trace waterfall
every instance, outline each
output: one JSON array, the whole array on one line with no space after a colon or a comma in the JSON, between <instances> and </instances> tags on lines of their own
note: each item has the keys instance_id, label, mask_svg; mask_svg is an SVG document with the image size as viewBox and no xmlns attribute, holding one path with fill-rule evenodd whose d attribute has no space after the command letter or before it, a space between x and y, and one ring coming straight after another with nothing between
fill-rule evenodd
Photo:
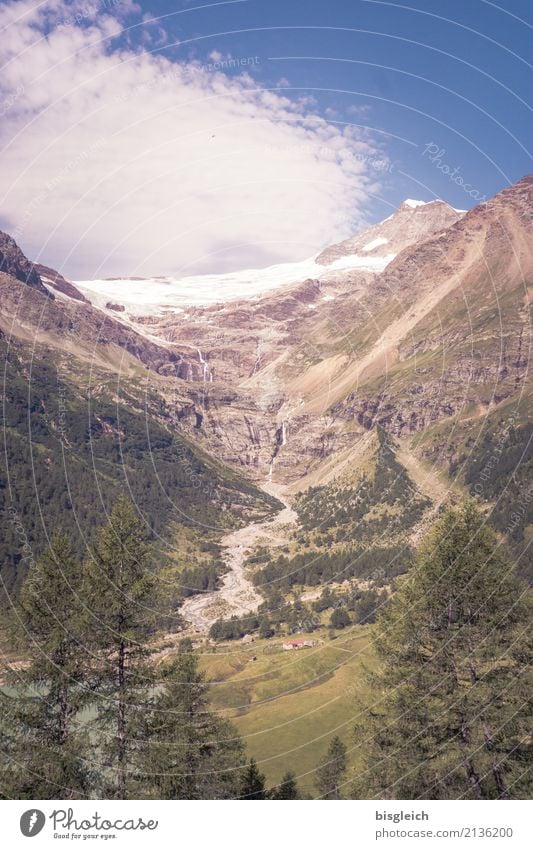
<instances>
[{"instance_id":1,"label":"waterfall","mask_svg":"<svg viewBox=\"0 0 533 849\"><path fill-rule=\"evenodd\" d=\"M198 348L197 350L200 364L203 366L203 379L204 385L209 379L212 383L212 376L210 371L208 362L204 358L201 350Z\"/></svg>"},{"instance_id":2,"label":"waterfall","mask_svg":"<svg viewBox=\"0 0 533 849\"><path fill-rule=\"evenodd\" d=\"M276 439L274 449L269 466L268 477L268 481L272 481L272 478L275 461L280 449L287 444L287 420L283 420L280 427L277 428L276 433Z\"/></svg>"}]
</instances>

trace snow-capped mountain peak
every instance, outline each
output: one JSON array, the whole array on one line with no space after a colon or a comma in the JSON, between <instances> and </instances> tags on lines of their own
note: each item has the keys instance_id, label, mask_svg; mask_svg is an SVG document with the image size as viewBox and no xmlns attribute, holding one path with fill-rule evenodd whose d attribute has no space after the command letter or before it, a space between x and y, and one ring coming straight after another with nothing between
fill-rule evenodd
<instances>
[{"instance_id":1,"label":"snow-capped mountain peak","mask_svg":"<svg viewBox=\"0 0 533 849\"><path fill-rule=\"evenodd\" d=\"M317 262L326 266L338 261L341 257L361 253L375 257L387 255L396 255L408 246L424 240L452 225L462 216L463 212L455 210L447 203L438 199L428 202L407 198L394 213L383 220L360 233L326 249L317 258Z\"/></svg>"},{"instance_id":2,"label":"snow-capped mountain peak","mask_svg":"<svg viewBox=\"0 0 533 849\"><path fill-rule=\"evenodd\" d=\"M356 272L379 273L405 248L444 230L459 219L462 214L441 200L426 202L407 198L391 216L344 241L325 249L316 256L299 262L277 264L263 269L251 269L219 274L209 274L165 277L78 281L75 285L93 305L101 309L120 308L123 314L120 320L127 322L140 316L162 316L181 313L189 307L246 299L255 299L267 292L308 279L323 281Z\"/></svg>"},{"instance_id":3,"label":"snow-capped mountain peak","mask_svg":"<svg viewBox=\"0 0 533 849\"><path fill-rule=\"evenodd\" d=\"M402 206L406 206L410 208L416 208L422 206L424 206L428 203L423 201L409 198L402 203Z\"/></svg>"}]
</instances>

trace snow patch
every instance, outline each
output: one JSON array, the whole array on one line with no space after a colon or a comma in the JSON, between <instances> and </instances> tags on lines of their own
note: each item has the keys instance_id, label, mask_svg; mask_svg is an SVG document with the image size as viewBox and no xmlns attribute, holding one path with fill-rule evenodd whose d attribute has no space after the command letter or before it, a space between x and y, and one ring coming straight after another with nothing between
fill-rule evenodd
<instances>
[{"instance_id":1,"label":"snow patch","mask_svg":"<svg viewBox=\"0 0 533 849\"><path fill-rule=\"evenodd\" d=\"M72 303L73 299L59 290L54 287L50 279L40 275L41 280L48 291L57 299L64 300Z\"/></svg>"},{"instance_id":2,"label":"snow patch","mask_svg":"<svg viewBox=\"0 0 533 849\"><path fill-rule=\"evenodd\" d=\"M404 201L402 205L407 206L411 208L416 208L420 206L424 206L428 203L420 200L412 199L409 198Z\"/></svg>"},{"instance_id":3,"label":"snow patch","mask_svg":"<svg viewBox=\"0 0 533 849\"><path fill-rule=\"evenodd\" d=\"M276 289L310 279L317 280L326 279L338 272L353 270L362 270L379 274L396 254L375 257L352 254L341 258L326 266L316 263L314 257L300 262L279 264L262 269L250 269L236 272L190 276L180 278L164 277L137 279L132 278L76 281L76 285L95 307L105 310L105 304L110 300L123 304L130 318L149 315L161 317L184 312L184 307L217 304L243 299L251 300Z\"/></svg>"},{"instance_id":4,"label":"snow patch","mask_svg":"<svg viewBox=\"0 0 533 849\"><path fill-rule=\"evenodd\" d=\"M362 251L367 252L372 251L378 247L387 244L389 240L384 237L378 237L372 241L364 246L363 245Z\"/></svg>"}]
</instances>

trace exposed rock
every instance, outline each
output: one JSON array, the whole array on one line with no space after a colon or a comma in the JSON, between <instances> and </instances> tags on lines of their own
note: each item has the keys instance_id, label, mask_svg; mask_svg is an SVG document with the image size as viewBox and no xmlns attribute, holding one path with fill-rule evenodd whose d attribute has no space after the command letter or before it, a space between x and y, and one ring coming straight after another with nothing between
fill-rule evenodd
<instances>
[{"instance_id":1,"label":"exposed rock","mask_svg":"<svg viewBox=\"0 0 533 849\"><path fill-rule=\"evenodd\" d=\"M87 299L76 287L73 283L67 280L56 270L41 264L36 264L35 267L40 277L42 282L53 288L54 290L71 299L85 303L90 303Z\"/></svg>"},{"instance_id":2,"label":"exposed rock","mask_svg":"<svg viewBox=\"0 0 533 849\"><path fill-rule=\"evenodd\" d=\"M125 308L124 305L118 304L111 302L107 302L105 306L106 306L106 309L117 312L125 312Z\"/></svg>"},{"instance_id":3,"label":"exposed rock","mask_svg":"<svg viewBox=\"0 0 533 849\"><path fill-rule=\"evenodd\" d=\"M348 457L366 431L378 425L402 438L473 411L528 393L529 307L527 288L533 281L532 229L533 177L528 177L463 216L441 201L413 207L405 204L387 221L324 253L321 262L332 261L344 251L398 252L382 274L351 272L326 280L307 280L252 300L213 305L162 318L144 317L134 328L89 305L62 300L43 308L42 294L33 290L20 310L21 283L1 274L2 314L14 315L24 328L33 324L52 334L56 345L69 338L98 347L116 344L160 376L165 394L165 413L178 428L219 459L264 480L267 476L297 485L299 480L316 479L340 457ZM110 311L121 305L108 303Z\"/></svg>"},{"instance_id":4,"label":"exposed rock","mask_svg":"<svg viewBox=\"0 0 533 849\"><path fill-rule=\"evenodd\" d=\"M34 288L43 294L52 297L41 281L39 274L35 265L27 259L13 238L0 230L0 271L13 277L30 287Z\"/></svg>"},{"instance_id":5,"label":"exposed rock","mask_svg":"<svg viewBox=\"0 0 533 849\"><path fill-rule=\"evenodd\" d=\"M327 265L343 257L353 254L365 254L369 256L383 256L399 253L409 245L418 244L434 234L446 229L461 218L462 214L440 199L431 202L414 206L405 201L396 212L387 219L342 242L327 248L317 257L316 262L323 265Z\"/></svg>"}]
</instances>

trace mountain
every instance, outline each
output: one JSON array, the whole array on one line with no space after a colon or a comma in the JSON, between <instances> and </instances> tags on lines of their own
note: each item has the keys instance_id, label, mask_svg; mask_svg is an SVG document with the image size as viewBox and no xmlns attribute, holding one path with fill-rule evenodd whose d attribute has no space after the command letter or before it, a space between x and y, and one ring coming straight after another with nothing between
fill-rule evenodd
<instances>
[{"instance_id":1,"label":"mountain","mask_svg":"<svg viewBox=\"0 0 533 849\"><path fill-rule=\"evenodd\" d=\"M12 239L2 240L10 255L4 265L13 273L0 272L0 353L3 369L3 450L0 462L0 510L5 518L0 553L3 588L8 594L17 593L33 558L39 555L58 526L72 534L77 552L84 555L94 532L122 490L130 493L150 533L159 542L161 563L171 562L187 576L180 581L174 578L176 602L193 587L200 590L217 579L220 569L217 541L225 529L237 527L252 519L267 517L279 503L253 483L208 454L179 430L179 389L159 373L179 358L170 347L154 342L66 291L54 297L35 276L37 272Z\"/></svg>"},{"instance_id":2,"label":"mountain","mask_svg":"<svg viewBox=\"0 0 533 849\"><path fill-rule=\"evenodd\" d=\"M46 289L41 280L38 272L36 266L27 259L13 238L0 230L0 272L4 273L13 277L26 285L35 289L43 294L48 294Z\"/></svg>"},{"instance_id":3,"label":"mountain","mask_svg":"<svg viewBox=\"0 0 533 849\"><path fill-rule=\"evenodd\" d=\"M328 281L311 279L257 299L189 310L182 321L166 319L158 326L165 337L197 344L208 371L190 382L194 404L184 415L184 426L194 427L193 411L203 416L195 437L230 463L248 467L257 480L267 475L290 486L293 493L322 483L332 470L356 458L366 433L379 426L401 440L401 452L425 489L437 488L439 504L443 490L480 492L468 460L475 451L477 469L483 456L476 448L480 433L486 428L497 444L502 438L502 457L491 477L499 480L497 487L482 486L488 506L509 483L499 470L509 468L505 456L512 445L523 445L525 461L531 448L525 430L531 394L529 367L529 295L533 274L532 227L533 177L529 176L462 216L440 203L399 209L398 215L409 220L426 211L454 219L447 227L428 225L422 240L401 249L381 273L342 272ZM533 519L528 499L514 535L526 541ZM374 232L352 240L350 249L360 250ZM505 436L511 423L514 440ZM508 520L512 509L508 502L505 514Z\"/></svg>"},{"instance_id":4,"label":"mountain","mask_svg":"<svg viewBox=\"0 0 533 849\"><path fill-rule=\"evenodd\" d=\"M87 287L73 284L42 266L32 266L9 236L3 238L4 266L11 273L0 273L0 328L11 347L4 350L13 385L32 385L37 392L31 422L44 437L39 442L28 431L10 430L11 458L20 476L36 450L37 468L55 468L63 448L54 411L54 378L44 367L55 369L81 429L84 408L91 407L90 430L82 430L73 452L78 469L88 468L87 446L95 433L105 448L101 460L118 487L124 420L134 437L131 447L139 463L137 481L150 480L149 516L156 509L164 528L177 519L161 507L166 487L183 505L192 495L185 479L171 476L175 444L166 442L169 433L185 446L201 477L215 467L215 494L205 501L216 525L227 512L226 489L242 494L228 498L236 522L276 509L271 493L280 486L299 511L301 527L321 514L336 516L333 538L359 534L374 522L383 536L401 548L413 544L443 501L469 489L494 510L495 524L521 558L533 521L522 477L511 474L511 463L530 452L527 412L531 396L529 369L529 296L533 275L532 231L533 179L530 175L464 215L441 201L426 203L407 201L389 218L312 259L313 276L302 276L311 266L307 262L254 277L251 298L232 299L254 275L224 276L223 302L197 304L214 280L196 281L194 296L179 291L178 281L132 281L131 308L119 312L125 281L103 281ZM141 437L141 420L147 419L161 446L164 477L156 481L147 474L150 438ZM376 465L376 433L392 448L390 469ZM370 482L390 480L395 496L388 508L387 493ZM45 502L68 484L55 481L42 497ZM319 536L312 544L324 552L332 544ZM490 449L497 458L487 472L485 455ZM511 514L523 502L518 521L511 528ZM383 547L377 537L367 536L372 550ZM166 287L170 293L162 311L160 294ZM80 476L80 493L91 485ZM32 501L28 491L18 509ZM404 497L397 497L396 474ZM39 522L35 505L31 527ZM298 549L297 530L291 544Z\"/></svg>"},{"instance_id":5,"label":"mountain","mask_svg":"<svg viewBox=\"0 0 533 849\"><path fill-rule=\"evenodd\" d=\"M337 451L349 449L366 430L378 424L400 437L410 438L441 421L445 422L470 410L484 411L528 387L526 346L527 318L523 289L531 274L531 178L526 178L462 217L439 203L399 211L399 215L415 216L429 207L457 219L447 228L401 251L381 273L342 272L342 282L307 280L256 299L188 309L186 315L149 322L151 332L183 345L197 346L196 361L202 370L183 363L176 373L188 384L192 406L183 410L184 424L195 428L197 411L204 417L195 437L230 462L247 466L258 476L267 474L272 459L279 479L295 482ZM499 315L506 322L500 334Z\"/></svg>"},{"instance_id":6,"label":"mountain","mask_svg":"<svg viewBox=\"0 0 533 849\"><path fill-rule=\"evenodd\" d=\"M326 249L317 256L316 263L323 265L328 265L350 255L364 255L370 257L380 257L395 256L408 246L419 243L436 233L447 228L460 219L464 211L454 209L444 201L438 200L427 203L407 198L391 216L358 234Z\"/></svg>"},{"instance_id":7,"label":"mountain","mask_svg":"<svg viewBox=\"0 0 533 849\"><path fill-rule=\"evenodd\" d=\"M318 255L299 262L285 263L261 269L251 269L228 273L178 277L130 278L113 278L104 280L78 281L77 286L95 306L110 309L109 302L121 305L133 321L141 316L173 317L189 308L252 299L270 294L277 289L285 289L309 279L325 282L338 279L348 272L372 274L381 272L398 253L409 245L417 243L458 220L463 213L454 209L442 201L427 202L407 200L386 220L339 244L327 248Z\"/></svg>"},{"instance_id":8,"label":"mountain","mask_svg":"<svg viewBox=\"0 0 533 849\"><path fill-rule=\"evenodd\" d=\"M35 268L45 286L51 287L54 291L71 299L80 301L84 303L89 303L88 299L75 287L73 283L65 279L60 273L53 269L41 264L36 264Z\"/></svg>"}]
</instances>

